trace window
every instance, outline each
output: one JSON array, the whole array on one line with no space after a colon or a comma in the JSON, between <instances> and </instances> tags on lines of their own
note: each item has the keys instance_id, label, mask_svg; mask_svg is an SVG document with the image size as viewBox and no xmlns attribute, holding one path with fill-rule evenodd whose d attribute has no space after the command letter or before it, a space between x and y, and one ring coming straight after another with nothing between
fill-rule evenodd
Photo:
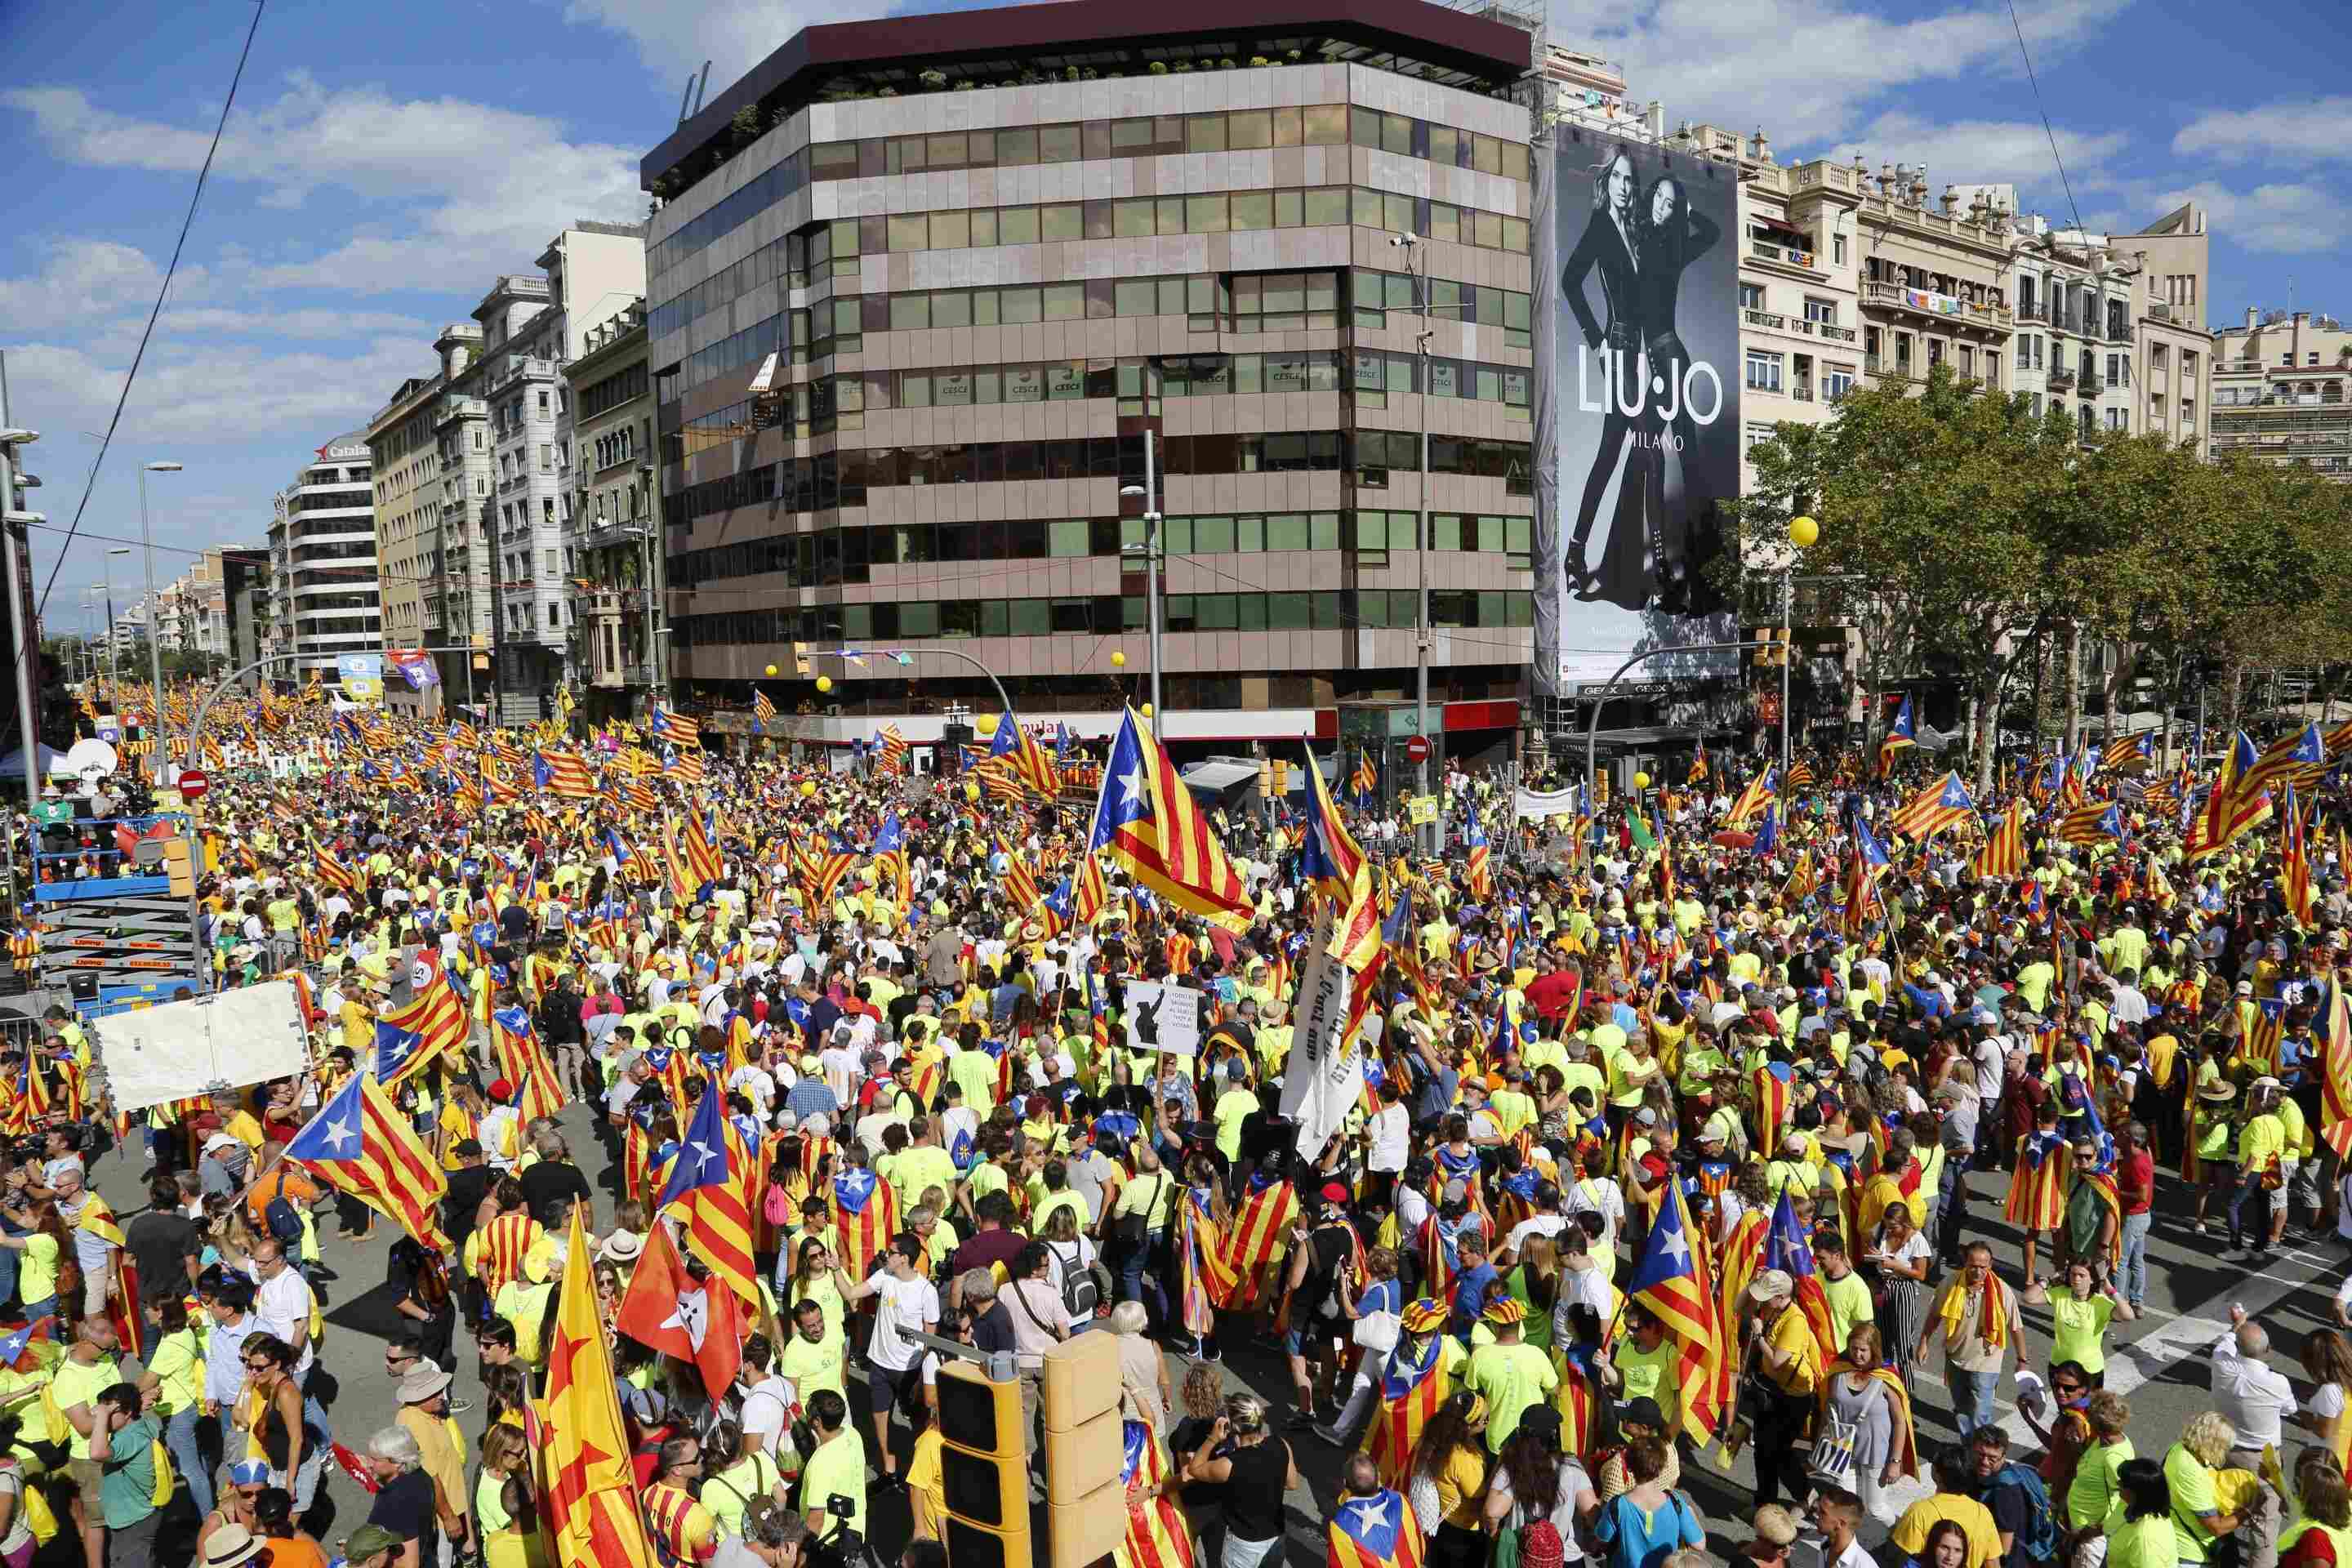
<instances>
[{"instance_id":1,"label":"window","mask_svg":"<svg viewBox=\"0 0 2352 1568\"><path fill-rule=\"evenodd\" d=\"M1833 402L1851 392L1854 382L1854 368L1848 364L1831 364L1824 367L1822 374L1822 393L1825 400Z\"/></svg>"},{"instance_id":2,"label":"window","mask_svg":"<svg viewBox=\"0 0 2352 1568\"><path fill-rule=\"evenodd\" d=\"M1780 392L1782 385L1782 355L1750 349L1746 354L1746 385L1752 390Z\"/></svg>"},{"instance_id":3,"label":"window","mask_svg":"<svg viewBox=\"0 0 2352 1568\"><path fill-rule=\"evenodd\" d=\"M2109 408L2106 412L2106 428L2112 432L2121 432L2126 429L2128 410L2122 408Z\"/></svg>"},{"instance_id":4,"label":"window","mask_svg":"<svg viewBox=\"0 0 2352 1568\"><path fill-rule=\"evenodd\" d=\"M1895 339L1895 357L1897 369L1908 374L1913 362L1913 339L1910 333L1896 333Z\"/></svg>"},{"instance_id":5,"label":"window","mask_svg":"<svg viewBox=\"0 0 2352 1568\"><path fill-rule=\"evenodd\" d=\"M1976 355L1974 348L1969 345L1960 345L1958 353L1958 374L1964 379L1976 379Z\"/></svg>"},{"instance_id":6,"label":"window","mask_svg":"<svg viewBox=\"0 0 2352 1568\"><path fill-rule=\"evenodd\" d=\"M1761 310L1765 309L1766 295L1764 286L1742 281L1739 286L1741 309L1751 310Z\"/></svg>"},{"instance_id":7,"label":"window","mask_svg":"<svg viewBox=\"0 0 2352 1568\"><path fill-rule=\"evenodd\" d=\"M2016 341L2016 366L2021 369L2030 368L2032 364L2032 337L2028 335L2020 335Z\"/></svg>"},{"instance_id":8,"label":"window","mask_svg":"<svg viewBox=\"0 0 2352 1568\"><path fill-rule=\"evenodd\" d=\"M1805 300L1805 319L1811 323L1835 325L1838 319L1837 304L1834 300L1808 296Z\"/></svg>"},{"instance_id":9,"label":"window","mask_svg":"<svg viewBox=\"0 0 2352 1568\"><path fill-rule=\"evenodd\" d=\"M1772 437L1773 427L1770 424L1751 421L1745 423L1743 436L1743 451L1751 450Z\"/></svg>"},{"instance_id":10,"label":"window","mask_svg":"<svg viewBox=\"0 0 2352 1568\"><path fill-rule=\"evenodd\" d=\"M1847 263L1847 237L1842 234L1835 234L1832 237L1833 264L1842 267Z\"/></svg>"},{"instance_id":11,"label":"window","mask_svg":"<svg viewBox=\"0 0 2352 1568\"><path fill-rule=\"evenodd\" d=\"M2037 369L2044 368L2044 340L2038 335L2032 340L2033 356L2033 367Z\"/></svg>"}]
</instances>

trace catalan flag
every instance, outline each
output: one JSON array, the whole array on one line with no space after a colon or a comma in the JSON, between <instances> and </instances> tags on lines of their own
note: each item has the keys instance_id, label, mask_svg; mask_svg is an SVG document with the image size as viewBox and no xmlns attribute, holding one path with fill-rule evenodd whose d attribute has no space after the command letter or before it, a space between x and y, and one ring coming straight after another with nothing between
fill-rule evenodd
<instances>
[{"instance_id":1,"label":"catalan flag","mask_svg":"<svg viewBox=\"0 0 2352 1568\"><path fill-rule=\"evenodd\" d=\"M1775 771L1768 767L1750 780L1736 799L1725 821L1726 829L1735 829L1740 826L1767 803L1778 795Z\"/></svg>"},{"instance_id":2,"label":"catalan flag","mask_svg":"<svg viewBox=\"0 0 2352 1568\"><path fill-rule=\"evenodd\" d=\"M1343 1497L1334 1503L1328 1527L1328 1568L1422 1568L1425 1549L1416 1515L1403 1496L1395 1490L1385 1489L1371 1497Z\"/></svg>"},{"instance_id":3,"label":"catalan flag","mask_svg":"<svg viewBox=\"0 0 2352 1568\"><path fill-rule=\"evenodd\" d=\"M1237 934L1246 931L1255 916L1255 907L1171 759L1139 714L1129 707L1112 743L1086 848L1106 850L1147 889L1194 914Z\"/></svg>"},{"instance_id":4,"label":"catalan flag","mask_svg":"<svg viewBox=\"0 0 2352 1568\"><path fill-rule=\"evenodd\" d=\"M829 1195L836 1248L845 1271L854 1279L863 1278L899 1228L900 1219L895 1188L864 1166L850 1165L835 1175Z\"/></svg>"},{"instance_id":5,"label":"catalan flag","mask_svg":"<svg viewBox=\"0 0 2352 1568\"><path fill-rule=\"evenodd\" d=\"M631 1460L632 1447L618 1405L617 1386L581 1212L575 1209L567 1237L567 1261L547 1355L547 1394L532 1405L526 1429L540 1467L541 1522L552 1561L614 1568L653 1568L655 1555L646 1531Z\"/></svg>"},{"instance_id":6,"label":"catalan flag","mask_svg":"<svg viewBox=\"0 0 2352 1568\"><path fill-rule=\"evenodd\" d=\"M713 842L700 812L688 812L681 841L688 874L706 888L720 879L724 874L724 861Z\"/></svg>"},{"instance_id":7,"label":"catalan flag","mask_svg":"<svg viewBox=\"0 0 2352 1568\"><path fill-rule=\"evenodd\" d=\"M1011 849L999 835L993 841L995 854L1004 861L1006 868L1003 875L1003 889L1015 914L1024 916L1036 906L1041 895L1038 884L1024 858Z\"/></svg>"},{"instance_id":8,"label":"catalan flag","mask_svg":"<svg viewBox=\"0 0 2352 1568\"><path fill-rule=\"evenodd\" d=\"M1423 1428L1445 1399L1454 1369L1447 1363L1459 1358L1458 1344L1454 1356L1447 1355L1448 1337L1441 1331L1447 1310L1444 1300L1427 1297L1407 1305L1402 1318L1416 1325L1377 1366L1379 1405L1361 1445L1391 1485L1402 1481L1407 1474Z\"/></svg>"},{"instance_id":9,"label":"catalan flag","mask_svg":"<svg viewBox=\"0 0 2352 1568\"><path fill-rule=\"evenodd\" d=\"M535 1031L530 1012L520 1005L494 1009L490 1016L490 1034L501 1073L519 1090L518 1109L526 1121L554 1116L568 1103L562 1086Z\"/></svg>"},{"instance_id":10,"label":"catalan flag","mask_svg":"<svg viewBox=\"0 0 2352 1568\"><path fill-rule=\"evenodd\" d=\"M355 897L362 891L362 881L357 872L339 860L327 846L320 845L314 852L316 871L322 885L338 889L347 895Z\"/></svg>"},{"instance_id":11,"label":"catalan flag","mask_svg":"<svg viewBox=\"0 0 2352 1568\"><path fill-rule=\"evenodd\" d=\"M1465 837L1468 851L1466 869L1467 888L1471 897L1483 900L1493 897L1493 883L1491 867L1491 845L1482 827L1474 820L1468 825Z\"/></svg>"},{"instance_id":12,"label":"catalan flag","mask_svg":"<svg viewBox=\"0 0 2352 1568\"><path fill-rule=\"evenodd\" d=\"M446 1192L446 1174L415 1131L411 1121L394 1106L371 1073L358 1072L296 1136L285 1150L285 1157L309 1167L329 1184L391 1218L422 1245L445 1253L450 1246L439 1225L440 1205Z\"/></svg>"},{"instance_id":13,"label":"catalan flag","mask_svg":"<svg viewBox=\"0 0 2352 1568\"><path fill-rule=\"evenodd\" d=\"M1147 1421L1123 1421L1121 1481L1127 1496L1125 1539L1111 1555L1118 1568L1195 1568L1195 1551L1191 1527L1173 1500L1162 1492L1168 1468L1157 1434Z\"/></svg>"},{"instance_id":14,"label":"catalan flag","mask_svg":"<svg viewBox=\"0 0 2352 1568\"><path fill-rule=\"evenodd\" d=\"M767 725L777 718L777 710L763 689L754 687L752 702L753 730L755 734L765 733Z\"/></svg>"},{"instance_id":15,"label":"catalan flag","mask_svg":"<svg viewBox=\"0 0 2352 1568\"><path fill-rule=\"evenodd\" d=\"M909 744L894 724L885 724L878 736L881 763L884 767L901 772L906 768Z\"/></svg>"},{"instance_id":16,"label":"catalan flag","mask_svg":"<svg viewBox=\"0 0 2352 1568\"><path fill-rule=\"evenodd\" d=\"M2315 721L2298 733L2284 737L2263 751L2250 768L2246 769L2236 784L2237 794L2248 800L2279 784L2291 783L2307 791L2316 784L2325 769L2327 749Z\"/></svg>"},{"instance_id":17,"label":"catalan flag","mask_svg":"<svg viewBox=\"0 0 2352 1568\"><path fill-rule=\"evenodd\" d=\"M2100 803L2094 802L2069 809L2060 820L2056 831L2057 837L2066 843L2085 846L2121 839L2125 831L2120 805L2113 802Z\"/></svg>"},{"instance_id":18,"label":"catalan flag","mask_svg":"<svg viewBox=\"0 0 2352 1568\"><path fill-rule=\"evenodd\" d=\"M1636 1269L1625 1290L1630 1300L1645 1307L1664 1324L1677 1351L1681 1430L1697 1444L1713 1436L1725 1410L1725 1362L1717 1310L1705 1285L1684 1198L1678 1184L1667 1184L1668 1200L1657 1207Z\"/></svg>"},{"instance_id":19,"label":"catalan flag","mask_svg":"<svg viewBox=\"0 0 2352 1568\"><path fill-rule=\"evenodd\" d=\"M660 1214L682 1206L687 1247L756 1310L760 1304L751 1237L751 1205L747 1195L749 1163L740 1138L727 1113L720 1088L709 1079L655 1208Z\"/></svg>"},{"instance_id":20,"label":"catalan flag","mask_svg":"<svg viewBox=\"0 0 2352 1568\"><path fill-rule=\"evenodd\" d=\"M1949 773L1899 807L1893 815L1890 825L1892 833L1926 842L1937 833L1974 817L1974 805L1956 771Z\"/></svg>"},{"instance_id":21,"label":"catalan flag","mask_svg":"<svg viewBox=\"0 0 2352 1568\"><path fill-rule=\"evenodd\" d=\"M2109 771L2137 772L2153 764L2153 732L2145 731L2137 737L2119 737L2106 746L2100 759L2100 765Z\"/></svg>"},{"instance_id":22,"label":"catalan flag","mask_svg":"<svg viewBox=\"0 0 2352 1568\"><path fill-rule=\"evenodd\" d=\"M2283 868L2282 890L2289 917L2299 927L2310 925L2314 897L2306 826L2297 805L2294 785L2290 782L2284 785L2281 844Z\"/></svg>"},{"instance_id":23,"label":"catalan flag","mask_svg":"<svg viewBox=\"0 0 2352 1568\"><path fill-rule=\"evenodd\" d=\"M561 797L584 799L593 797L593 787L584 763L578 754L567 750L558 749L551 752L535 752L531 760L536 786L542 791L551 791Z\"/></svg>"},{"instance_id":24,"label":"catalan flag","mask_svg":"<svg viewBox=\"0 0 2352 1568\"><path fill-rule=\"evenodd\" d=\"M1789 1273L1793 1284L1792 1302L1812 1331L1818 1355L1811 1368L1817 1383L1824 1368L1842 1357L1844 1346L1838 1342L1829 1302L1816 1267L1811 1242L1796 1213L1788 1184L1783 1182L1765 1243L1764 1266Z\"/></svg>"},{"instance_id":25,"label":"catalan flag","mask_svg":"<svg viewBox=\"0 0 2352 1568\"><path fill-rule=\"evenodd\" d=\"M1981 880L2009 880L2022 876L2024 868L2023 837L2024 809L2021 802L2012 801L1999 825L1988 834L1987 841L1973 858L1972 871Z\"/></svg>"},{"instance_id":26,"label":"catalan flag","mask_svg":"<svg viewBox=\"0 0 2352 1568\"><path fill-rule=\"evenodd\" d=\"M384 1088L394 1088L436 1058L446 1055L463 1057L471 1030L467 1007L443 967L439 950L426 947L411 964L412 1001L379 1016L377 1076Z\"/></svg>"},{"instance_id":27,"label":"catalan flag","mask_svg":"<svg viewBox=\"0 0 2352 1568\"><path fill-rule=\"evenodd\" d=\"M1349 791L1360 797L1369 796L1377 787L1378 777L1368 749L1360 749L1360 761L1349 778Z\"/></svg>"},{"instance_id":28,"label":"catalan flag","mask_svg":"<svg viewBox=\"0 0 2352 1568\"><path fill-rule=\"evenodd\" d=\"M1108 887L1099 857L1089 849L1079 857L1073 901L1072 920L1076 926L1091 927L1108 903Z\"/></svg>"},{"instance_id":29,"label":"catalan flag","mask_svg":"<svg viewBox=\"0 0 2352 1568\"><path fill-rule=\"evenodd\" d=\"M2340 1159L2352 1160L2352 1011L2341 984L2331 984L2326 1011L2326 1033L2321 1044L2323 1105L2317 1131Z\"/></svg>"},{"instance_id":30,"label":"catalan flag","mask_svg":"<svg viewBox=\"0 0 2352 1568\"><path fill-rule=\"evenodd\" d=\"M1878 774L1883 777L1891 773L1899 750L1916 745L1911 698L1907 694L1903 697L1894 721L1878 748Z\"/></svg>"},{"instance_id":31,"label":"catalan flag","mask_svg":"<svg viewBox=\"0 0 2352 1568\"><path fill-rule=\"evenodd\" d=\"M654 736L682 748L698 749L701 743L698 720L674 712L665 706L656 706L648 729Z\"/></svg>"},{"instance_id":32,"label":"catalan flag","mask_svg":"<svg viewBox=\"0 0 2352 1568\"><path fill-rule=\"evenodd\" d=\"M1698 742L1686 774L1686 787L1695 787L1707 781L1709 774L1709 764L1703 739Z\"/></svg>"},{"instance_id":33,"label":"catalan flag","mask_svg":"<svg viewBox=\"0 0 2352 1568\"><path fill-rule=\"evenodd\" d=\"M991 742L989 757L1000 761L1009 773L1042 798L1050 801L1058 794L1059 782L1053 762L1038 741L1021 725L1015 714L1008 709L1000 716Z\"/></svg>"},{"instance_id":34,"label":"catalan flag","mask_svg":"<svg viewBox=\"0 0 2352 1568\"><path fill-rule=\"evenodd\" d=\"M1810 786L1815 783L1815 773L1810 763L1801 759L1791 763L1788 770L1785 782L1788 794L1792 796L1801 790Z\"/></svg>"},{"instance_id":35,"label":"catalan flag","mask_svg":"<svg viewBox=\"0 0 2352 1568\"><path fill-rule=\"evenodd\" d=\"M2220 771L2200 808L2192 816L2183 847L2184 859L2192 864L2221 851L2271 816L2273 807L2267 792L2244 787L2258 764L2258 756L2250 737L2241 731L2233 740Z\"/></svg>"}]
</instances>

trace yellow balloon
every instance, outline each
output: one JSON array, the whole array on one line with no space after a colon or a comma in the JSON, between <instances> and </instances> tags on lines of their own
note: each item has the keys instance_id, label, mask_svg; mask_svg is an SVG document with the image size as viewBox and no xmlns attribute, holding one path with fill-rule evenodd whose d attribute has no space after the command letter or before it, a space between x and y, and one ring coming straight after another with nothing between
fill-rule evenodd
<instances>
[{"instance_id":1,"label":"yellow balloon","mask_svg":"<svg viewBox=\"0 0 2352 1568\"><path fill-rule=\"evenodd\" d=\"M974 728L977 734L983 738L992 737L998 726L998 715L984 713L977 716L974 721Z\"/></svg>"},{"instance_id":2,"label":"yellow balloon","mask_svg":"<svg viewBox=\"0 0 2352 1568\"><path fill-rule=\"evenodd\" d=\"M1153 705L1148 701L1139 706L1140 716L1148 720L1153 717L1154 711Z\"/></svg>"},{"instance_id":3,"label":"yellow balloon","mask_svg":"<svg viewBox=\"0 0 2352 1568\"><path fill-rule=\"evenodd\" d=\"M774 677L780 672L777 665L772 663L765 666L765 674L770 677Z\"/></svg>"},{"instance_id":4,"label":"yellow balloon","mask_svg":"<svg viewBox=\"0 0 2352 1568\"><path fill-rule=\"evenodd\" d=\"M801 784L800 792L803 798L814 797L817 791L817 787L814 781L804 781Z\"/></svg>"},{"instance_id":5,"label":"yellow balloon","mask_svg":"<svg viewBox=\"0 0 2352 1568\"><path fill-rule=\"evenodd\" d=\"M981 797L980 786L975 783L968 781L964 785L964 795L968 802L977 802Z\"/></svg>"},{"instance_id":6,"label":"yellow balloon","mask_svg":"<svg viewBox=\"0 0 2352 1568\"><path fill-rule=\"evenodd\" d=\"M1114 650L1110 656L1110 662L1114 668L1123 668L1127 661L1126 657L1123 651Z\"/></svg>"},{"instance_id":7,"label":"yellow balloon","mask_svg":"<svg viewBox=\"0 0 2352 1568\"><path fill-rule=\"evenodd\" d=\"M1651 778L1646 772L1636 772L1633 780L1633 787L1637 790L1646 789L1651 784Z\"/></svg>"},{"instance_id":8,"label":"yellow balloon","mask_svg":"<svg viewBox=\"0 0 2352 1568\"><path fill-rule=\"evenodd\" d=\"M1818 541L1820 530L1817 521L1809 515L1801 515L1791 520L1789 528L1789 537L1791 543L1800 548L1809 548Z\"/></svg>"},{"instance_id":9,"label":"yellow balloon","mask_svg":"<svg viewBox=\"0 0 2352 1568\"><path fill-rule=\"evenodd\" d=\"M821 694L829 692L833 688L833 682L830 677L824 676L819 676L815 683L816 689Z\"/></svg>"}]
</instances>

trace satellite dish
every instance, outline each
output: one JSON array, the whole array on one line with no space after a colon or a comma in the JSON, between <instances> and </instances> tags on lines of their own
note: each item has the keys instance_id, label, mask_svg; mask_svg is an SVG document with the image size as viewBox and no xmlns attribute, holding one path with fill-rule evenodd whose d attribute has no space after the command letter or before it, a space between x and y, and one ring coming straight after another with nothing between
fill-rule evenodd
<instances>
[{"instance_id":1,"label":"satellite dish","mask_svg":"<svg viewBox=\"0 0 2352 1568\"><path fill-rule=\"evenodd\" d=\"M80 775L108 776L116 772L119 766L119 756L115 748L102 740L85 738L78 742L53 764L53 771Z\"/></svg>"}]
</instances>

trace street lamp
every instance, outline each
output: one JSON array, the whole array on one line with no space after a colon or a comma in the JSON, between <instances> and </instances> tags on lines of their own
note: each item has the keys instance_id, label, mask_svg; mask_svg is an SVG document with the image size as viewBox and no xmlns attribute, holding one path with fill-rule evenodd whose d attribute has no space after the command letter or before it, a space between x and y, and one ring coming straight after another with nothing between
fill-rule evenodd
<instances>
[{"instance_id":1,"label":"street lamp","mask_svg":"<svg viewBox=\"0 0 2352 1568\"><path fill-rule=\"evenodd\" d=\"M1147 569L1147 607L1149 632L1150 708L1155 718L1164 711L1161 700L1161 638L1160 577L1162 552L1155 456L1156 434L1148 430L1144 433L1144 483L1121 486L1122 498L1140 498L1144 504L1145 542L1139 547L1122 545L1121 557L1140 552Z\"/></svg>"},{"instance_id":2,"label":"street lamp","mask_svg":"<svg viewBox=\"0 0 2352 1568\"><path fill-rule=\"evenodd\" d=\"M108 625L109 671L109 703L116 714L119 735L121 723L119 677L119 646L111 601L111 566L113 558L131 554L128 546L110 549L106 552L104 593Z\"/></svg>"},{"instance_id":3,"label":"street lamp","mask_svg":"<svg viewBox=\"0 0 2352 1568\"><path fill-rule=\"evenodd\" d=\"M167 751L163 686L160 662L160 644L157 635L158 606L155 599L152 536L146 493L146 476L149 472L172 473L182 472L184 465L173 460L156 460L141 466L140 490L145 587L148 601L150 659L153 728L152 758L153 787L163 787Z\"/></svg>"},{"instance_id":4,"label":"street lamp","mask_svg":"<svg viewBox=\"0 0 2352 1568\"><path fill-rule=\"evenodd\" d=\"M1783 784L1791 762L1792 734L1790 699L1790 669L1793 649L1793 593L1794 567L1801 553L1819 541L1819 524L1811 515L1800 515L1790 520L1786 535L1792 549L1780 572L1780 632L1785 645L1779 652L1781 668L1780 689L1781 748L1780 764Z\"/></svg>"}]
</instances>

